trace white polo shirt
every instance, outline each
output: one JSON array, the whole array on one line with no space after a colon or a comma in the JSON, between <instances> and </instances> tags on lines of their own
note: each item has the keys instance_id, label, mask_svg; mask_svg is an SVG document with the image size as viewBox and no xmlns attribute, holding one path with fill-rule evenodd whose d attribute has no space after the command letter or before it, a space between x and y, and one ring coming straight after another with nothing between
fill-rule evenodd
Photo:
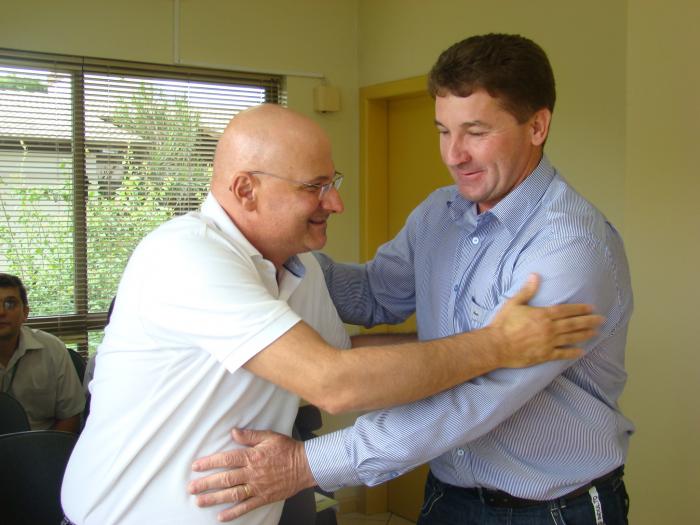
<instances>
[{"instance_id":1,"label":"white polo shirt","mask_svg":"<svg viewBox=\"0 0 700 525\"><path fill-rule=\"evenodd\" d=\"M169 221L144 238L132 255L119 286L116 304L96 361L95 376L89 387L92 396L90 417L69 461L62 488L62 503L67 517L77 524L213 524L224 506L199 508L186 490L188 481L202 475L191 472L191 463L199 457L234 447L229 431L234 427L264 429L290 434L299 398L240 367L303 318L334 346L349 348L350 341L330 299L320 267L310 253L291 259L278 287L275 268L244 237L210 194L199 213L192 213ZM234 522L238 524L277 524L282 508L281 502L260 508Z\"/></svg>"}]
</instances>

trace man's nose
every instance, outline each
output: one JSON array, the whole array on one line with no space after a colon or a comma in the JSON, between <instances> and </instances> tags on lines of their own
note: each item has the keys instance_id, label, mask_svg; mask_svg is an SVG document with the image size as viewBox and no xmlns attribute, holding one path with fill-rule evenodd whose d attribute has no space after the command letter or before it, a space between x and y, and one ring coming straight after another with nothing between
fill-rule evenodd
<instances>
[{"instance_id":1,"label":"man's nose","mask_svg":"<svg viewBox=\"0 0 700 525\"><path fill-rule=\"evenodd\" d=\"M452 166L468 162L472 159L466 143L461 137L457 137L449 141L445 150L444 160L445 164Z\"/></svg>"},{"instance_id":2,"label":"man's nose","mask_svg":"<svg viewBox=\"0 0 700 525\"><path fill-rule=\"evenodd\" d=\"M339 191L336 187L331 187L321 200L321 205L324 210L334 213L342 213L344 210L344 205Z\"/></svg>"}]
</instances>

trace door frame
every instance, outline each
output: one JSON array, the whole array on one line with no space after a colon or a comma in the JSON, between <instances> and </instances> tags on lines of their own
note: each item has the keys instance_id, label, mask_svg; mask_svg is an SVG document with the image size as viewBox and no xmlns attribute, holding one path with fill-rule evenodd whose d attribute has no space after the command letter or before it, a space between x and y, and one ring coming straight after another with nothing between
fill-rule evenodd
<instances>
[{"instance_id":1,"label":"door frame","mask_svg":"<svg viewBox=\"0 0 700 525\"><path fill-rule=\"evenodd\" d=\"M389 240L388 196L388 104L392 100L412 97L426 93L427 74L414 77L362 87L359 91L360 125L360 260L364 262L372 258L379 246ZM359 510L367 514L388 512L388 489L386 483L374 487L363 487L360 495Z\"/></svg>"},{"instance_id":2,"label":"door frame","mask_svg":"<svg viewBox=\"0 0 700 525\"><path fill-rule=\"evenodd\" d=\"M372 258L378 247L389 239L388 195L388 105L391 100L407 98L426 93L427 74L414 77L359 88L360 124L360 260L364 262Z\"/></svg>"}]
</instances>

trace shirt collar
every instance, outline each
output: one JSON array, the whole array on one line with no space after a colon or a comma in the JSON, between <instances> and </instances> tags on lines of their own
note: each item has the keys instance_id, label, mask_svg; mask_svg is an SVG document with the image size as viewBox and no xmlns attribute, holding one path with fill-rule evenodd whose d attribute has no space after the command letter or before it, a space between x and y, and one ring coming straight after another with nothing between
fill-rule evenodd
<instances>
[{"instance_id":1,"label":"shirt collar","mask_svg":"<svg viewBox=\"0 0 700 525\"><path fill-rule=\"evenodd\" d=\"M535 170L490 210L490 211L509 231L514 236L527 218L539 203L554 177L554 169L544 154Z\"/></svg>"},{"instance_id":2,"label":"shirt collar","mask_svg":"<svg viewBox=\"0 0 700 525\"><path fill-rule=\"evenodd\" d=\"M522 224L538 204L555 175L555 171L547 158L544 154L538 165L529 176L528 176L488 212L500 221L511 234L515 235ZM453 186L447 196L447 204L451 218L456 222L462 221L475 222L477 218L476 204L466 199L459 194L457 187Z\"/></svg>"},{"instance_id":3,"label":"shirt collar","mask_svg":"<svg viewBox=\"0 0 700 525\"><path fill-rule=\"evenodd\" d=\"M14 352L8 363L6 370L10 369L25 355L28 350L39 350L44 348L43 344L33 335L33 331L28 326L21 326L17 347Z\"/></svg>"},{"instance_id":4,"label":"shirt collar","mask_svg":"<svg viewBox=\"0 0 700 525\"><path fill-rule=\"evenodd\" d=\"M256 258L264 260L262 255L248 240L237 227L233 221L213 195L209 193L202 205L200 210L201 216L209 221L218 230L234 241L238 245L242 247L251 258ZM295 255L287 260L283 266L291 273L297 277L303 277L305 273L305 267L299 258Z\"/></svg>"}]
</instances>

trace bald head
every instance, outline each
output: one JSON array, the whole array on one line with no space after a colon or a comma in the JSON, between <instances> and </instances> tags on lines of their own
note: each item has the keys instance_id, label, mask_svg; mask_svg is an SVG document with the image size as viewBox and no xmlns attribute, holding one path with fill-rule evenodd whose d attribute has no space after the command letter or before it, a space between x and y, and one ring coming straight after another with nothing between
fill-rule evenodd
<instances>
[{"instance_id":1,"label":"bald head","mask_svg":"<svg viewBox=\"0 0 700 525\"><path fill-rule=\"evenodd\" d=\"M286 108L270 104L255 107L240 113L230 122L219 141L215 156L211 192L247 240L279 268L290 257L299 253L322 248L326 241L326 224L330 214L343 212L342 200L337 190L329 190L321 199L320 186L330 184L335 174L330 141L322 128L309 118Z\"/></svg>"},{"instance_id":2,"label":"bald head","mask_svg":"<svg viewBox=\"0 0 700 525\"><path fill-rule=\"evenodd\" d=\"M287 108L271 104L264 104L241 112L233 118L225 130L218 143L214 160L212 184L212 193L219 199L230 187L232 178L237 172L256 171L284 174L295 172L303 172L307 166L332 163L330 141L322 128L308 117Z\"/></svg>"}]
</instances>

